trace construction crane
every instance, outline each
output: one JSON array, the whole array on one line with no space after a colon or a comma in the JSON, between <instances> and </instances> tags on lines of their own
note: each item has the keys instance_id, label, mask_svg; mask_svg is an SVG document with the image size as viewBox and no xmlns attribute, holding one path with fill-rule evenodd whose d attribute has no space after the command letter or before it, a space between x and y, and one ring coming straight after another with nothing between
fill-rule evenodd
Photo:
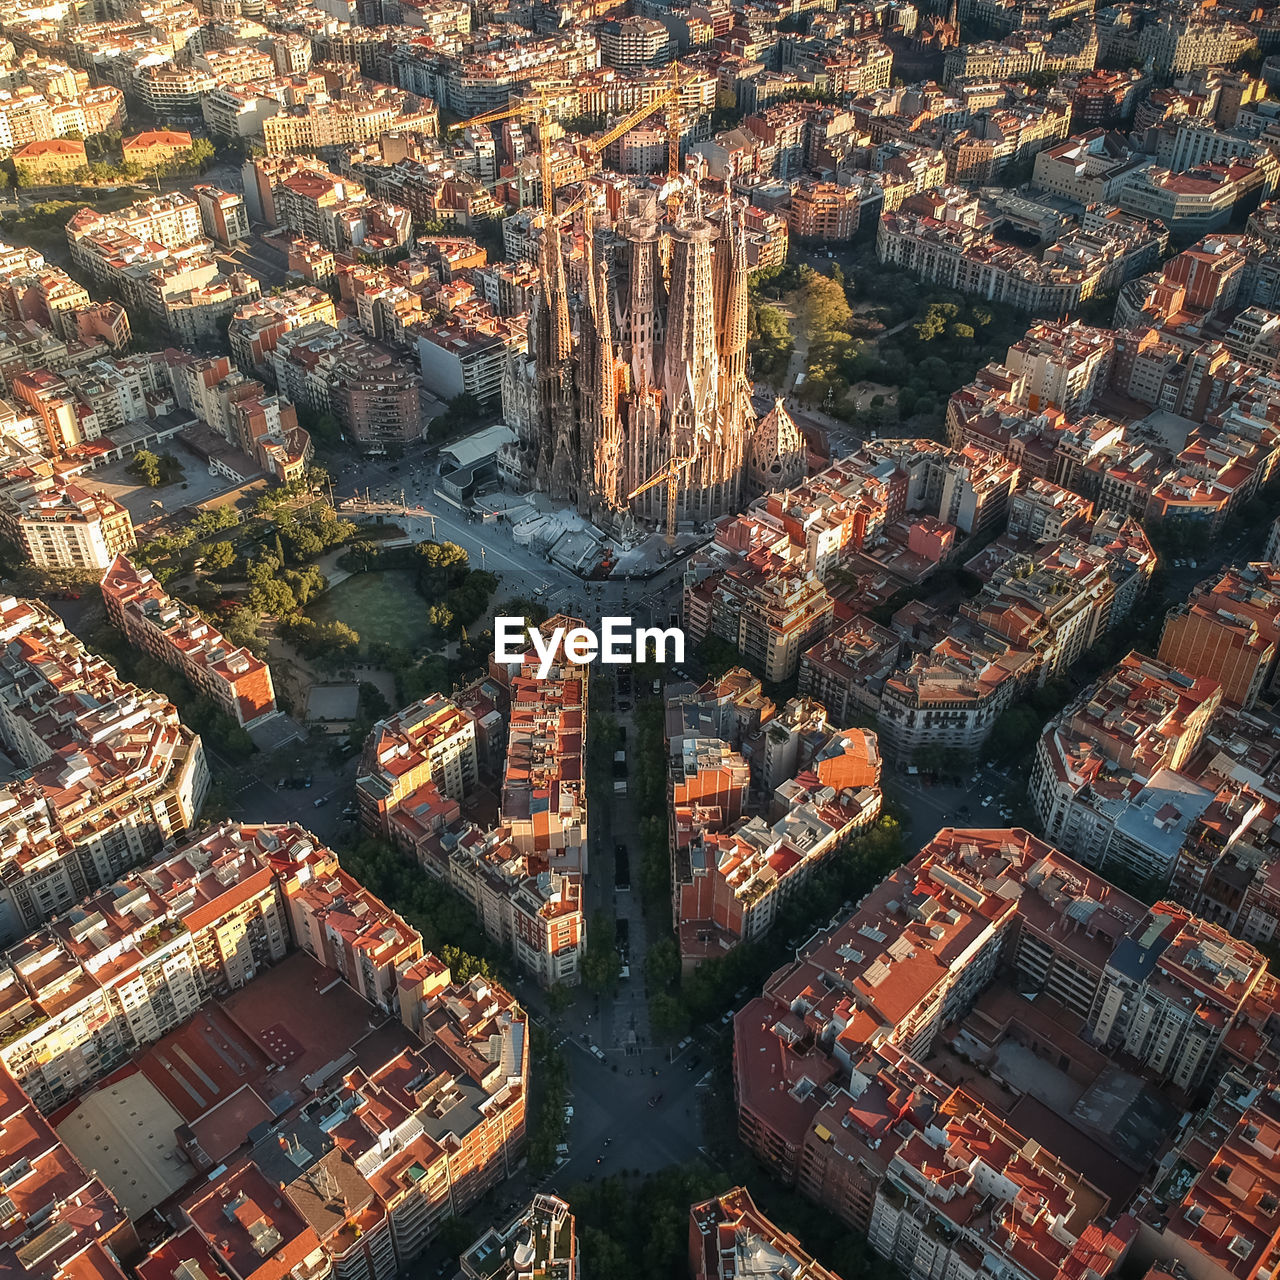
<instances>
[{"instance_id":1,"label":"construction crane","mask_svg":"<svg viewBox=\"0 0 1280 1280\"><path fill-rule=\"evenodd\" d=\"M511 119L518 119L523 123L527 120L536 120L539 127L539 160L542 191L542 209L548 220L553 216L553 198L548 127L552 119L548 92L542 89L505 107L492 110L450 125L448 131L479 127Z\"/></svg>"},{"instance_id":2,"label":"construction crane","mask_svg":"<svg viewBox=\"0 0 1280 1280\"><path fill-rule=\"evenodd\" d=\"M611 144L651 115L677 101L689 80L681 81L679 77L678 63L673 69L670 84L649 102L629 113L598 138L589 139L583 144L594 154L599 155ZM678 167L678 142L677 138L677 162Z\"/></svg>"},{"instance_id":3,"label":"construction crane","mask_svg":"<svg viewBox=\"0 0 1280 1280\"><path fill-rule=\"evenodd\" d=\"M628 501L665 482L667 487L665 520L666 526L666 537L669 544L674 542L676 534L677 514L678 480L681 474L694 460L694 455L682 457L673 457L656 473L626 496Z\"/></svg>"},{"instance_id":4,"label":"construction crane","mask_svg":"<svg viewBox=\"0 0 1280 1280\"><path fill-rule=\"evenodd\" d=\"M680 159L680 133L683 121L680 105L680 92L683 87L678 80L678 71L673 70L670 90L671 98L667 113L668 151L668 184L674 184L679 175Z\"/></svg>"},{"instance_id":5,"label":"construction crane","mask_svg":"<svg viewBox=\"0 0 1280 1280\"><path fill-rule=\"evenodd\" d=\"M536 120L539 126L540 174L542 185L542 208L549 219L553 216L553 206L549 148L546 127L551 121L551 92L544 86L529 96L507 105L450 125L448 131L484 126L511 119ZM677 63L673 68L668 86L647 103L630 112L599 136L584 140L580 145L598 157L613 143L653 114L677 102L691 77L681 81ZM678 109L669 114L668 170L670 179L678 173L679 160Z\"/></svg>"}]
</instances>

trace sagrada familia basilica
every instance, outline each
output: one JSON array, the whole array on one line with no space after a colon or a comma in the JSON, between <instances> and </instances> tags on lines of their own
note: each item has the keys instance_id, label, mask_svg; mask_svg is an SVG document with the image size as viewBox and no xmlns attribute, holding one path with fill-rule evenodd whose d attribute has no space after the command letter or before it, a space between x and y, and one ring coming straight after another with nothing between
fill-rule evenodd
<instances>
[{"instance_id":1,"label":"sagrada familia basilica","mask_svg":"<svg viewBox=\"0 0 1280 1280\"><path fill-rule=\"evenodd\" d=\"M747 371L748 312L746 247L740 212L726 195L712 214L704 210L702 189L695 184L677 210L652 187L628 191L606 253L597 242L589 206L571 288L558 219L542 226L539 243L541 289L531 315L528 355L511 361L503 383L504 411L519 437L503 468L520 486L544 492L612 532L708 520L739 509L758 489L786 484L803 475L803 447L798 430L781 407L757 421ZM769 484L752 484L759 473Z\"/></svg>"}]
</instances>

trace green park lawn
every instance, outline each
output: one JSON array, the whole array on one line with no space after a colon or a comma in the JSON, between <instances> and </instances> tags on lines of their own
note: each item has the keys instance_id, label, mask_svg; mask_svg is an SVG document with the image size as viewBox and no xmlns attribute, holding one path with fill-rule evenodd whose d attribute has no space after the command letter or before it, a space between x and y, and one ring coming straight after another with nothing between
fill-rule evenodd
<instances>
[{"instance_id":1,"label":"green park lawn","mask_svg":"<svg viewBox=\"0 0 1280 1280\"><path fill-rule=\"evenodd\" d=\"M370 641L381 641L412 652L420 652L428 637L429 629L424 602L415 587L415 573L410 570L388 570L354 575L327 591L308 606L306 613L318 623L342 621L360 634L362 652L366 654Z\"/></svg>"}]
</instances>

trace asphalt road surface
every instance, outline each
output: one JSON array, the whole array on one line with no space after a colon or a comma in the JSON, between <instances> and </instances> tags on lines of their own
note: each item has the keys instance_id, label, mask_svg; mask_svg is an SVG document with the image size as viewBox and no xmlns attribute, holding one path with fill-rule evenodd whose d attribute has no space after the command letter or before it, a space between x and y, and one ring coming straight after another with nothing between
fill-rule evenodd
<instances>
[{"instance_id":1,"label":"asphalt road surface","mask_svg":"<svg viewBox=\"0 0 1280 1280\"><path fill-rule=\"evenodd\" d=\"M473 568L483 568L503 575L508 587L520 594L544 593L539 598L553 612L562 609L598 618L602 612L638 613L643 606L651 609L654 621L666 621L666 611L678 611L678 591L684 561L675 560L650 579L629 581L612 579L591 583L588 595L581 577L513 541L508 526L469 521L464 514L432 491L433 463L411 458L397 465L370 460L346 466L335 479L336 500L368 494L370 501L391 504L395 509L387 512L388 518L401 525L411 537L453 541L467 550Z\"/></svg>"}]
</instances>

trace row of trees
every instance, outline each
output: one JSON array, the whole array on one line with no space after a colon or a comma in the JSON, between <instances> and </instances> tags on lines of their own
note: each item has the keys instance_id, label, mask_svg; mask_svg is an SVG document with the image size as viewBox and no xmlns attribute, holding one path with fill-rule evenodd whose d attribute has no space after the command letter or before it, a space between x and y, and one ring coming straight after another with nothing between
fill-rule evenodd
<instances>
[{"instance_id":1,"label":"row of trees","mask_svg":"<svg viewBox=\"0 0 1280 1280\"><path fill-rule=\"evenodd\" d=\"M106 657L123 677L145 688L152 688L168 697L179 711L183 723L201 735L207 746L220 755L234 762L246 760L257 751L253 741L234 719L192 686L181 673L158 663L129 644L124 635L113 626L103 625L85 638L88 647Z\"/></svg>"},{"instance_id":2,"label":"row of trees","mask_svg":"<svg viewBox=\"0 0 1280 1280\"><path fill-rule=\"evenodd\" d=\"M758 989L770 972L787 959L796 937L807 937L818 923L825 921L847 901L857 901L905 859L906 847L901 825L896 817L886 812L866 833L855 837L833 855L781 907L769 934L758 942L741 944L719 958L704 962L691 973L681 977L678 952L670 935L650 946L646 959L646 982L649 990L651 1025L658 1036L675 1037L726 1012L740 988Z\"/></svg>"},{"instance_id":3,"label":"row of trees","mask_svg":"<svg viewBox=\"0 0 1280 1280\"><path fill-rule=\"evenodd\" d=\"M100 157L70 172L59 172L52 175L34 174L15 164L14 175L16 187L64 186L74 184L87 185L91 184L104 185L141 182L153 179L202 173L214 159L215 149L209 139L194 137L190 149L180 155L168 157L153 164L145 164L129 160L108 161L102 157L107 153L101 148L94 148L92 153ZM73 130L67 137L74 140L81 140ZM90 145L86 140L86 155L90 155Z\"/></svg>"},{"instance_id":4,"label":"row of trees","mask_svg":"<svg viewBox=\"0 0 1280 1280\"><path fill-rule=\"evenodd\" d=\"M567 1062L562 1051L551 1043L546 1031L534 1024L531 1028L531 1076L534 1081L533 1092L527 1124L527 1157L530 1170L536 1174L549 1172L556 1164L556 1147L565 1140L566 1128L565 1109L569 1099L569 1074Z\"/></svg>"},{"instance_id":5,"label":"row of trees","mask_svg":"<svg viewBox=\"0 0 1280 1280\"><path fill-rule=\"evenodd\" d=\"M670 861L666 815L667 750L665 740L663 704L657 699L646 699L639 703L634 714L635 740L631 771L631 782L634 812L639 815L637 832L640 849L640 885L645 901L645 911L655 922L654 934L669 932L671 924L670 909Z\"/></svg>"},{"instance_id":6,"label":"row of trees","mask_svg":"<svg viewBox=\"0 0 1280 1280\"><path fill-rule=\"evenodd\" d=\"M568 1188L564 1193L575 1213L584 1274L607 1276L612 1280L649 1280L656 1276L681 1276L689 1273L689 1207L740 1185L748 1185L755 1203L774 1221L784 1225L816 1259L845 1280L900 1280L901 1272L872 1252L866 1240L830 1213L793 1190L781 1186L740 1150L720 1163L699 1159L668 1167L645 1178L617 1175Z\"/></svg>"},{"instance_id":7,"label":"row of trees","mask_svg":"<svg viewBox=\"0 0 1280 1280\"><path fill-rule=\"evenodd\" d=\"M416 861L383 841L365 836L346 848L337 850L342 867L380 900L386 903L422 935L424 947L449 965L455 979L464 980L476 974L501 982L501 970L510 968L510 957L499 950L479 927L472 906L448 886L426 875Z\"/></svg>"}]
</instances>

